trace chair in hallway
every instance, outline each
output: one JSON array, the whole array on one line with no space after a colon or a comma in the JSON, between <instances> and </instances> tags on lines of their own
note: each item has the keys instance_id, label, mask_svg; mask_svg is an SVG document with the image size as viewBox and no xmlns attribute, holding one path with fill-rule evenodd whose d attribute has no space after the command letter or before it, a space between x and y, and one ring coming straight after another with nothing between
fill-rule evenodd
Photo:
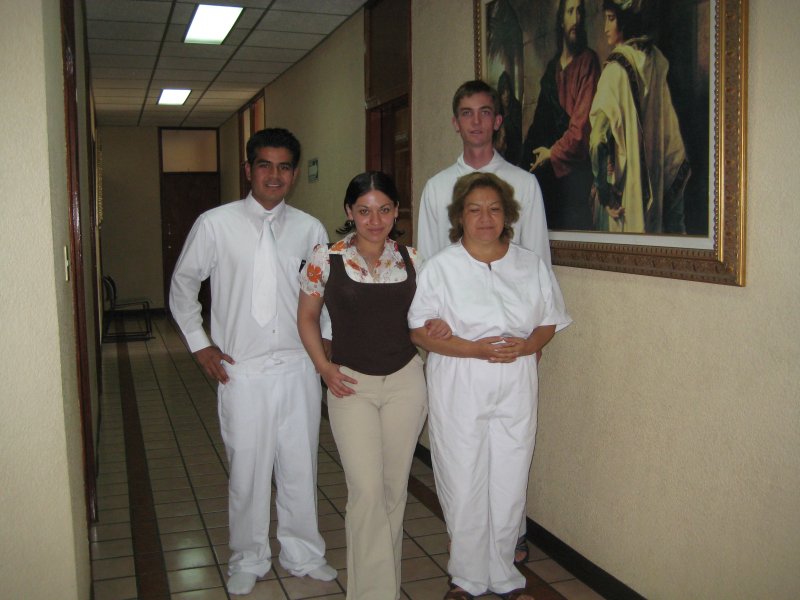
<instances>
[{"instance_id":1,"label":"chair in hallway","mask_svg":"<svg viewBox=\"0 0 800 600\"><path fill-rule=\"evenodd\" d=\"M149 299L144 297L118 300L116 284L111 276L105 275L102 279L104 299L103 342L124 341L136 341L152 339L152 320ZM138 328L130 330L125 327L126 317L136 317ZM110 329L113 322L115 324L114 331ZM144 320L144 329L140 326Z\"/></svg>"}]
</instances>

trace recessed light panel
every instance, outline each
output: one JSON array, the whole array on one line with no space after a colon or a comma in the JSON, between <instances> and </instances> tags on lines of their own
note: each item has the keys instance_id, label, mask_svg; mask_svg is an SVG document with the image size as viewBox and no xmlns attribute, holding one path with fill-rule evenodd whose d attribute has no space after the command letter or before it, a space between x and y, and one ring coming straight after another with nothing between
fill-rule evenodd
<instances>
[{"instance_id":1,"label":"recessed light panel","mask_svg":"<svg viewBox=\"0 0 800 600\"><path fill-rule=\"evenodd\" d=\"M191 91L190 89L162 89L161 95L158 101L158 105L183 105Z\"/></svg>"},{"instance_id":2,"label":"recessed light panel","mask_svg":"<svg viewBox=\"0 0 800 600\"><path fill-rule=\"evenodd\" d=\"M232 6L223 6L199 4L186 36L185 43L208 44L221 44L231 30L244 8Z\"/></svg>"}]
</instances>

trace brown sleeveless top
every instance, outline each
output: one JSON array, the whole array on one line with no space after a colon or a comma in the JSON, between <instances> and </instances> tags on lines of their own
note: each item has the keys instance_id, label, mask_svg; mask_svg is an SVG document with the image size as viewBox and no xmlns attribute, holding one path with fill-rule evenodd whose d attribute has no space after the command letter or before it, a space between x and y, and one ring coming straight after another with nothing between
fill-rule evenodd
<instances>
[{"instance_id":1,"label":"brown sleeveless top","mask_svg":"<svg viewBox=\"0 0 800 600\"><path fill-rule=\"evenodd\" d=\"M405 246L400 244L398 248L406 267L407 277L405 281L393 283L363 283L352 280L345 271L343 256L339 254L330 254L330 272L325 286L324 301L331 319L333 335L332 346L332 359L334 363L345 366L367 375L384 376L394 373L406 365L417 353L416 347L411 343L407 321L407 314L416 289L416 273Z\"/></svg>"}]
</instances>

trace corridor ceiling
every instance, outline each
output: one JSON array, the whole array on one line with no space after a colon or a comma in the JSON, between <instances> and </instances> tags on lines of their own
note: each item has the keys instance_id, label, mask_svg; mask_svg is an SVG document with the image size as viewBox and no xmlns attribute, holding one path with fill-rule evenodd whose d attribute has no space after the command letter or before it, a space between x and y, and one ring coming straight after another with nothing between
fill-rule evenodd
<instances>
[{"instance_id":1,"label":"corridor ceiling","mask_svg":"<svg viewBox=\"0 0 800 600\"><path fill-rule=\"evenodd\" d=\"M364 4L364 0L206 0L206 4L241 6L245 9L222 45L183 44L183 39L198 2L174 0L86 0L87 33L92 86L98 126L219 127L265 86L303 57ZM192 92L183 106L157 106L162 88L190 88Z\"/></svg>"}]
</instances>

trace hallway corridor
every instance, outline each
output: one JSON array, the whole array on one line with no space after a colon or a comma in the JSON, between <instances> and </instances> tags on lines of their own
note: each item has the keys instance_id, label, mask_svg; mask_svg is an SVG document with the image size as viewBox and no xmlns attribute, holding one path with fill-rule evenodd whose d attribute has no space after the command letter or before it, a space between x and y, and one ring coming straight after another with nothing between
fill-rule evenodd
<instances>
[{"instance_id":1,"label":"hallway corridor","mask_svg":"<svg viewBox=\"0 0 800 600\"><path fill-rule=\"evenodd\" d=\"M215 385L206 378L185 347L175 328L164 316L154 320L154 340L103 345L103 394L99 452L100 466L98 482L99 522L90 529L94 600L222 600L241 597L228 595L224 587L227 557L227 467L217 419ZM337 581L327 582L290 576L276 562L264 581L258 582L248 600L343 599L346 585L344 516L347 491L344 476L327 419L323 416L320 435L318 482L319 526L327 545L327 560L340 571ZM410 600L439 600L447 590L447 535L435 493L432 469L417 457L412 468L404 527L402 593ZM532 545L530 559L523 569L537 600L560 599L578 600L602 598ZM274 522L270 530L274 556L278 551Z\"/></svg>"}]
</instances>

